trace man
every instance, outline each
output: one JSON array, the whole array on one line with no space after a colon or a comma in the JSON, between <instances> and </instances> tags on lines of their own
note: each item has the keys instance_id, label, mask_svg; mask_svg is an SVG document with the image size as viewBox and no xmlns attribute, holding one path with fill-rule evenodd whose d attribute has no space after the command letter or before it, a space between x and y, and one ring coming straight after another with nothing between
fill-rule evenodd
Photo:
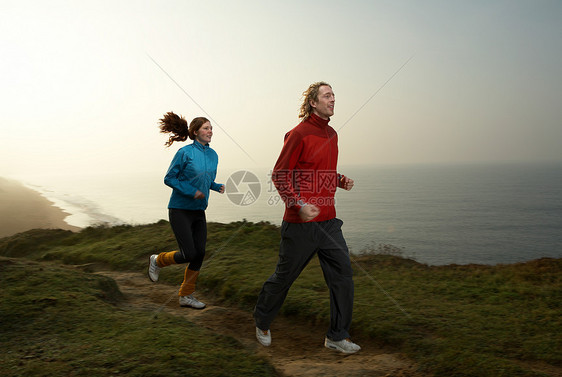
<instances>
[{"instance_id":1,"label":"man","mask_svg":"<svg viewBox=\"0 0 562 377\"><path fill-rule=\"evenodd\" d=\"M282 239L279 252L279 260L275 271L264 284L258 298L254 313L257 340L266 347L271 344L270 325L281 307L292 284L315 254L317 254L330 292L330 327L325 339L325 347L352 354L362 349L350 340L349 330L352 318L354 289L349 252L341 230L342 221L335 217L334 194L338 187L349 190L354 186L353 180L337 173L338 148L336 131L327 124L334 113L335 95L330 85L324 82L318 82L311 85L304 93L299 116L303 121L285 135L284 145L273 171L272 180L286 206L281 229Z\"/></svg>"}]
</instances>

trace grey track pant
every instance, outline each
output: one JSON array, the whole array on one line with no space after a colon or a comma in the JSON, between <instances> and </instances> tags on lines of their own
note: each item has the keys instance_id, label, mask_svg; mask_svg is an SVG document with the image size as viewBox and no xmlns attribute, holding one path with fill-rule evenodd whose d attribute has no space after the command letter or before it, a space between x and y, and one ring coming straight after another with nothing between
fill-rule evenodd
<instances>
[{"instance_id":1,"label":"grey track pant","mask_svg":"<svg viewBox=\"0 0 562 377\"><path fill-rule=\"evenodd\" d=\"M293 223L283 222L281 230L282 239L279 251L279 260L275 271L264 284L259 295L254 312L254 317L257 327L263 330L269 329L271 324L281 307L291 286L315 254L318 256L330 294L330 328L326 335L331 339L337 341L348 338L352 319L354 287L349 252L341 230L342 221L335 218L321 222Z\"/></svg>"}]
</instances>

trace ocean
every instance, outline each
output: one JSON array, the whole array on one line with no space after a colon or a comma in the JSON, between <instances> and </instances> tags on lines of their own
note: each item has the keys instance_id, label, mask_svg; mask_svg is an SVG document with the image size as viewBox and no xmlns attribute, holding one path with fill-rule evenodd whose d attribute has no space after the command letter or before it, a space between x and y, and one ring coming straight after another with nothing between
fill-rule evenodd
<instances>
[{"instance_id":1,"label":"ocean","mask_svg":"<svg viewBox=\"0 0 562 377\"><path fill-rule=\"evenodd\" d=\"M340 167L339 171L355 180L355 187L350 191L338 190L336 197L337 216L344 221L343 231L350 249L353 253L367 252L388 244L405 256L430 265L463 264L501 264L521 262L544 257L562 258L562 164L467 164L463 165L428 165L360 166ZM162 183L166 167L162 171L128 174L103 174L66 177L55 175L16 177L29 187L41 193L71 215L66 220L69 224L82 227L99 224L146 224L167 218L167 204L171 190ZM280 225L284 207L270 181L270 169L223 169L219 167L217 182L227 184L227 194L211 193L207 217L208 221L227 223L244 219L255 222L266 221Z\"/></svg>"}]
</instances>

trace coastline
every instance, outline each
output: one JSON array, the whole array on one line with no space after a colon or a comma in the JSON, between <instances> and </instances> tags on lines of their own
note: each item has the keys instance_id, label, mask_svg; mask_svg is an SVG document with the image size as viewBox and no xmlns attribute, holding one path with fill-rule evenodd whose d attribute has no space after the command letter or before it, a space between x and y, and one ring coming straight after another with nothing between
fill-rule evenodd
<instances>
[{"instance_id":1,"label":"coastline","mask_svg":"<svg viewBox=\"0 0 562 377\"><path fill-rule=\"evenodd\" d=\"M561 258L562 234L557 230L562 229L562 165L496 165L375 167L346 168L344 172L357 181L352 193L340 190L336 195L336 214L344 223L342 228L348 247L353 254L369 253L383 245L391 245L399 249L402 255L430 265L467 264L507 264L545 257ZM64 212L69 213L64 222L77 227L151 224L168 217L167 206L171 189L163 184L159 171L144 172L100 173L50 174L3 176L22 183L26 187L38 193ZM206 215L208 221L227 224L245 219L252 222L268 221L279 226L285 207L264 169L253 171L261 182L261 194L253 205L240 206L233 203L228 196L213 192ZM223 172L217 181L223 182L230 172ZM239 187L242 192L248 188Z\"/></svg>"},{"instance_id":2,"label":"coastline","mask_svg":"<svg viewBox=\"0 0 562 377\"><path fill-rule=\"evenodd\" d=\"M19 182L11 179L0 177L0 237L5 237L36 228L47 229L59 229L70 230L75 232L81 229L75 226L70 225L63 220L70 214L55 206L38 192L26 187Z\"/></svg>"}]
</instances>

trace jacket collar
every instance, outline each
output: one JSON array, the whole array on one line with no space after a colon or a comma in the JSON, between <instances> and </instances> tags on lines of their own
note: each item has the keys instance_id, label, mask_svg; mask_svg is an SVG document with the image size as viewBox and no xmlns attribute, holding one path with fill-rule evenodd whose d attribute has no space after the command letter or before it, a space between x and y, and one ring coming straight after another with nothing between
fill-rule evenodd
<instances>
[{"instance_id":1,"label":"jacket collar","mask_svg":"<svg viewBox=\"0 0 562 377\"><path fill-rule=\"evenodd\" d=\"M308 122L314 125L322 128L328 126L329 124L330 119L328 119L326 120L321 118L314 113L312 113L307 119Z\"/></svg>"},{"instance_id":2,"label":"jacket collar","mask_svg":"<svg viewBox=\"0 0 562 377\"><path fill-rule=\"evenodd\" d=\"M193 143L193 145L199 149L203 150L206 149L210 148L209 144L205 144L205 145L202 144L196 140L194 140Z\"/></svg>"}]
</instances>

